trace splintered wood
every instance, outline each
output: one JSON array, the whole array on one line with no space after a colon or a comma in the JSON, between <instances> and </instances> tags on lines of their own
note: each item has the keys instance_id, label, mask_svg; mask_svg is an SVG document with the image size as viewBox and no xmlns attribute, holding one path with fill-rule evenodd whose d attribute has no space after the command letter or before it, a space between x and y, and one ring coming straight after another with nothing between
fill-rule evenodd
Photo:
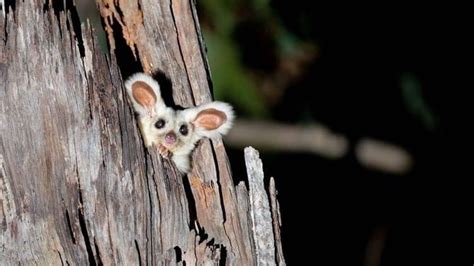
<instances>
[{"instance_id":1,"label":"splintered wood","mask_svg":"<svg viewBox=\"0 0 474 266\"><path fill-rule=\"evenodd\" d=\"M104 54L101 50L90 24L76 25L71 17L76 11L73 6L64 11L53 10L41 0L16 1L15 8L0 15L0 265L24 264L61 265L184 265L270 265L282 263L281 251L278 247L279 230L271 231L277 217L272 217L266 192L262 188L262 175L250 177L250 194L243 184L234 185L224 146L221 140L200 142L193 155L194 169L188 177L181 177L170 160L161 158L155 150L145 148L132 109L124 91L123 80L114 53ZM111 17L120 16L120 26L129 27L124 40L115 39L115 43L122 42L135 45L137 58L149 72L160 70L170 78L175 102L187 107L212 100L209 88L210 76L193 1L134 1L98 1L100 8L109 8L109 13L101 10L105 20L110 20L111 9L118 12Z\"/></svg>"}]
</instances>

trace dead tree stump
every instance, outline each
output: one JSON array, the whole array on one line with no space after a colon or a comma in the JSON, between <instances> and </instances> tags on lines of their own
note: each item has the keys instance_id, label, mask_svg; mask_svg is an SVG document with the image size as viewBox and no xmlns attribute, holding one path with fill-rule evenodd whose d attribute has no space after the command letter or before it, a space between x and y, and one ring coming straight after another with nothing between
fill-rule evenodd
<instances>
[{"instance_id":1,"label":"dead tree stump","mask_svg":"<svg viewBox=\"0 0 474 266\"><path fill-rule=\"evenodd\" d=\"M74 5L62 12L54 11L48 1L18 1L13 8L0 13L0 264L142 265L180 264L261 265L284 264L279 232L279 215L273 184L271 191L271 205L263 186L263 172L250 178L250 195L244 184L234 185L225 149L221 140L201 142L193 155L194 167L192 173L184 177L180 176L170 161L162 159L156 152L145 148L123 86L123 79L114 53L103 53L100 49L94 31L88 23L79 24L71 18L77 15ZM186 107L211 101L210 75L195 8L193 1L125 1L97 0L112 51L115 46L111 23L120 23L122 35L146 72L162 71L171 79L174 102ZM249 150L248 161L251 166L258 156L256 151Z\"/></svg>"}]
</instances>

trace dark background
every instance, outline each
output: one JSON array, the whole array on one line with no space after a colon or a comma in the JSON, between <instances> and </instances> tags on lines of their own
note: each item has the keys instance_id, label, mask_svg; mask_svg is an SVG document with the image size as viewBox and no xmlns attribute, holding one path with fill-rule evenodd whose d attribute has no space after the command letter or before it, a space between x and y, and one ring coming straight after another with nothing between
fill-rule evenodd
<instances>
[{"instance_id":1,"label":"dark background","mask_svg":"<svg viewBox=\"0 0 474 266\"><path fill-rule=\"evenodd\" d=\"M278 50L279 42L284 42L276 29L283 29L298 43L310 44L317 49L317 56L304 65L301 75L287 84L282 96L274 103L260 102L268 112L264 114L250 111L227 94L216 91L216 95L235 104L239 113L239 117L270 120L290 124L310 124L315 121L344 134L352 144L363 137L370 137L401 146L414 157L414 167L406 174L396 175L366 168L358 163L353 152L338 160L330 160L313 154L261 150L266 176L275 176L280 201L283 223L283 246L287 262L292 266L307 262L316 265L427 265L450 257L451 251L459 244L452 239L459 229L441 220L453 218L445 213L448 188L444 186L454 173L444 172L448 150L447 130L449 123L446 100L453 83L449 81L448 74L453 66L446 63L455 52L450 45L454 41L448 10L433 6L397 3L391 6L366 6L342 4L332 7L301 0L277 1L247 1L222 4L235 19L234 28L227 34L219 34L219 16L213 16L212 11L217 1L203 1L199 3L201 21L208 41L220 37L229 39L237 48L240 62L247 73L253 73L253 78L273 74L279 62L286 59ZM238 178L245 176L242 148L228 148L234 173ZM379 239L381 260L372 264L367 249L374 239ZM214 72L213 50L208 49L216 90L224 90ZM415 82L416 89L404 87L407 79ZM257 94L262 93L256 85Z\"/></svg>"}]
</instances>

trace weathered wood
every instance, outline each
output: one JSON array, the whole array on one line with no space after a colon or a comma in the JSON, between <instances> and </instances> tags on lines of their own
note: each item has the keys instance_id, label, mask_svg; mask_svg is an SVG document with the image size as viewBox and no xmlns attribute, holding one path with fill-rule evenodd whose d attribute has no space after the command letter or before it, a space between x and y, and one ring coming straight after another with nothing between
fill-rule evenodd
<instances>
[{"instance_id":1,"label":"weathered wood","mask_svg":"<svg viewBox=\"0 0 474 266\"><path fill-rule=\"evenodd\" d=\"M272 216L273 224L273 228L275 240L276 257L276 261L278 265L286 265L283 253L282 243L281 236L281 228L282 224L279 203L277 199L277 192L274 178L272 177L270 178L269 191L270 199Z\"/></svg>"},{"instance_id":2,"label":"weathered wood","mask_svg":"<svg viewBox=\"0 0 474 266\"><path fill-rule=\"evenodd\" d=\"M123 79L113 53L106 55L101 52L91 26L84 23L78 32L69 13L55 12L41 0L17 2L14 11L7 12L6 18L0 17L0 152L0 264L77 264L133 265L140 264L201 264L252 265L258 263L252 223L249 214L260 216L243 183L235 189L222 140L203 141L193 154L194 170L186 177L181 177L171 162L160 157L155 150L145 148L123 86ZM175 103L190 106L211 100L208 70L194 4L187 1L140 1L115 1L97 0L113 47L114 38L108 26L112 18L122 25L123 34L147 72L163 71L172 81ZM274 264L276 260L273 254L265 263ZM266 222L271 225L271 217L265 213ZM67 12L76 12L73 6Z\"/></svg>"},{"instance_id":3,"label":"weathered wood","mask_svg":"<svg viewBox=\"0 0 474 266\"><path fill-rule=\"evenodd\" d=\"M175 103L187 107L211 101L212 97L210 93L210 73L207 63L194 4L190 1L182 1L170 0L157 2L148 0L141 1L139 9L137 1L124 1L98 0L101 13L106 22L106 27L108 32L112 31L111 22L120 23L122 30L122 34L132 50L137 51L144 70L149 73L160 71L164 72L171 81L173 88L173 96ZM233 263L253 264L250 232L242 230L241 220L247 216L238 211L238 202L225 150L221 140L205 141L199 145L193 155L194 167L189 179L193 196L196 202L196 214L200 225L215 242L223 245L227 250L227 260Z\"/></svg>"},{"instance_id":4,"label":"weathered wood","mask_svg":"<svg viewBox=\"0 0 474 266\"><path fill-rule=\"evenodd\" d=\"M252 225L252 229L255 245L257 261L257 265L268 265L268 262L275 262L275 239L273 233L273 228L272 220L268 198L264 186L264 177L262 161L260 160L258 151L248 146L244 151L248 180L249 178L249 188L250 210Z\"/></svg>"},{"instance_id":5,"label":"weathered wood","mask_svg":"<svg viewBox=\"0 0 474 266\"><path fill-rule=\"evenodd\" d=\"M141 251L157 236L151 233L151 206L153 202L149 194L157 192L147 179L146 165L158 164L156 160L144 156L143 148L129 107L123 104L121 76L113 58L106 58L99 50L89 25L82 28L85 56L81 58L77 41L73 36L71 18L60 12L57 17L52 10L43 11L43 5L40 1L17 2L15 13L8 13L1 48L1 83L0 96L1 122L0 153L3 158L2 167L2 189L3 217L11 217L2 224L0 261L4 264L32 263L58 264L67 262L81 264L101 262L107 265L116 262L135 263L148 252Z\"/></svg>"},{"instance_id":6,"label":"weathered wood","mask_svg":"<svg viewBox=\"0 0 474 266\"><path fill-rule=\"evenodd\" d=\"M0 0L0 14L4 16L6 12L5 9L5 7L4 0Z\"/></svg>"}]
</instances>

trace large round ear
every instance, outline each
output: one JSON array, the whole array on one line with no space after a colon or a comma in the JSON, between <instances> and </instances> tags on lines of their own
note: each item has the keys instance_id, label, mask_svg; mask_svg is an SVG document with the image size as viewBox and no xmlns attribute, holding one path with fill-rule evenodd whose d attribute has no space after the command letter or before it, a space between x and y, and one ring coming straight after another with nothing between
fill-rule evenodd
<instances>
[{"instance_id":1,"label":"large round ear","mask_svg":"<svg viewBox=\"0 0 474 266\"><path fill-rule=\"evenodd\" d=\"M203 105L185 110L187 112L186 115L187 120L195 127L195 133L200 137L204 137L213 138L222 135L226 134L232 126L234 118L234 113L232 108L229 104L221 102L211 102Z\"/></svg>"},{"instance_id":2,"label":"large round ear","mask_svg":"<svg viewBox=\"0 0 474 266\"><path fill-rule=\"evenodd\" d=\"M146 116L144 115L152 116L162 108L166 107L162 98L161 97L159 84L154 79L147 75L143 73L137 73L128 78L125 84L127 92L133 104L134 110L141 116Z\"/></svg>"}]
</instances>

